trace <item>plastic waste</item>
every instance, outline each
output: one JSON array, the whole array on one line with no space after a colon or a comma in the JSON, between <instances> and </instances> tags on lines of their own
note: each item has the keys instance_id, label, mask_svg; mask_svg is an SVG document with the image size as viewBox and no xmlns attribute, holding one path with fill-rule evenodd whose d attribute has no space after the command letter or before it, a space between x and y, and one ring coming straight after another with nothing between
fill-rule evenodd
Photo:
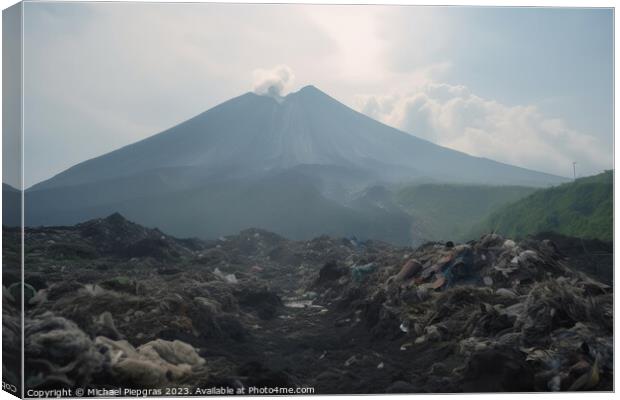
<instances>
[{"instance_id":1,"label":"plastic waste","mask_svg":"<svg viewBox=\"0 0 620 400\"><path fill-rule=\"evenodd\" d=\"M238 282L238 281L235 275L236 274L226 274L222 272L219 268L215 268L214 273L217 276L221 279L228 283L233 284L239 283Z\"/></svg>"},{"instance_id":2,"label":"plastic waste","mask_svg":"<svg viewBox=\"0 0 620 400\"><path fill-rule=\"evenodd\" d=\"M36 295L37 291L33 286L27 283L22 284L19 282L15 282L8 287L8 291L10 294L13 301L20 303L22 296L21 290L23 286L23 295L25 303L29 304L31 299Z\"/></svg>"},{"instance_id":3,"label":"plastic waste","mask_svg":"<svg viewBox=\"0 0 620 400\"><path fill-rule=\"evenodd\" d=\"M372 262L367 264L361 265L356 265L352 267L352 275L354 280L359 283L360 282L367 276L373 272L376 271L377 268L375 263Z\"/></svg>"}]
</instances>

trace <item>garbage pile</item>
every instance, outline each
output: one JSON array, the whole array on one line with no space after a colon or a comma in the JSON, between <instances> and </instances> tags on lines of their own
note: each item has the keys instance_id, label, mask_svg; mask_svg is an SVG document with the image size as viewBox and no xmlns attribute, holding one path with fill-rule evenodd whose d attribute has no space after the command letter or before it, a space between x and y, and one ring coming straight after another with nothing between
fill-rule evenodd
<instances>
[{"instance_id":1,"label":"garbage pile","mask_svg":"<svg viewBox=\"0 0 620 400\"><path fill-rule=\"evenodd\" d=\"M183 240L134 224L117 214L71 227L28 228L26 232L25 310L26 387L36 389L83 387L186 388L191 392L204 387L312 386L317 394L360 393L611 390L613 378L612 315L613 288L579 271L550 240L527 240L517 243L494 234L466 244L429 243L418 248L397 247L381 242L323 236L307 241L290 241L274 233L253 229L211 241ZM14 271L3 271L3 336L19 345L20 275ZM19 251L19 237L5 236L5 258Z\"/></svg>"},{"instance_id":2,"label":"garbage pile","mask_svg":"<svg viewBox=\"0 0 620 400\"><path fill-rule=\"evenodd\" d=\"M377 270L369 264L346 267L333 263L325 264L311 289L319 292L318 301L328 307L347 308L351 313L364 316L368 329L378 338L397 338L402 342L401 349L415 357L429 349L450 346L449 356L413 381L413 386L432 388L443 391L540 391L611 390L613 372L613 288L572 269L550 240L514 242L493 234L467 244L428 244L403 257L400 263Z\"/></svg>"},{"instance_id":3,"label":"garbage pile","mask_svg":"<svg viewBox=\"0 0 620 400\"><path fill-rule=\"evenodd\" d=\"M205 362L197 353L193 347L181 341L167 341L158 339L135 348L127 340L113 340L104 336L98 336L93 340L72 322L47 312L36 319L25 319L25 359L28 372L26 386L33 389L87 387L95 380L112 384L138 388L155 387L178 382L201 371Z\"/></svg>"}]
</instances>

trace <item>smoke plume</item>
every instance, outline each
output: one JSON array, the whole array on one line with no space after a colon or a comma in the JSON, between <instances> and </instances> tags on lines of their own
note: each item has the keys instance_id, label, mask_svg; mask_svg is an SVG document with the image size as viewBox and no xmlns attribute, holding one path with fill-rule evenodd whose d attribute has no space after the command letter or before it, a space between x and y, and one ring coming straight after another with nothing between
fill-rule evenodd
<instances>
[{"instance_id":1,"label":"smoke plume","mask_svg":"<svg viewBox=\"0 0 620 400\"><path fill-rule=\"evenodd\" d=\"M270 69L257 69L253 71L254 82L253 85L253 90L256 94L263 95L267 95L278 99L284 96L289 91L294 79L294 74L291 68L286 65L278 65Z\"/></svg>"}]
</instances>

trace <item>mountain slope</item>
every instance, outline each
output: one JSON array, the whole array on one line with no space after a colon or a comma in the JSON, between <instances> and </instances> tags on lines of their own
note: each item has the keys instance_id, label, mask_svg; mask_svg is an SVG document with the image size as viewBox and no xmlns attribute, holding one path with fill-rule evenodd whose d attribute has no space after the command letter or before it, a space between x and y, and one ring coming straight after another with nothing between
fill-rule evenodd
<instances>
[{"instance_id":1,"label":"mountain slope","mask_svg":"<svg viewBox=\"0 0 620 400\"><path fill-rule=\"evenodd\" d=\"M500 207L518 200L537 190L531 187L515 186L464 185L452 184L423 184L404 187L395 193L395 201L405 209L419 223L429 239L441 241L454 240L458 241L471 239L471 228L482 221L489 213Z\"/></svg>"},{"instance_id":2,"label":"mountain slope","mask_svg":"<svg viewBox=\"0 0 620 400\"><path fill-rule=\"evenodd\" d=\"M542 186L562 182L562 178L471 156L436 145L382 124L345 106L312 86L308 86L278 102L270 97L248 93L221 104L193 118L154 136L75 166L45 182L33 186L31 190L80 184L128 176L156 169L187 167L200 167L205 175L213 176L224 171L228 174L250 174L265 170L289 168L298 165L334 165L356 167L386 178L404 179L423 178L438 180L520 184Z\"/></svg>"},{"instance_id":3,"label":"mountain slope","mask_svg":"<svg viewBox=\"0 0 620 400\"><path fill-rule=\"evenodd\" d=\"M3 183L2 186L2 223L6 226L19 226L21 223L21 191L7 184Z\"/></svg>"},{"instance_id":4,"label":"mountain slope","mask_svg":"<svg viewBox=\"0 0 620 400\"><path fill-rule=\"evenodd\" d=\"M604 240L609 241L613 240L613 171L607 171L601 174L584 178L552 188L539 190L521 200L506 206L490 215L476 230L480 233L492 230L513 237L520 237L541 232L554 232L569 236Z\"/></svg>"},{"instance_id":5,"label":"mountain slope","mask_svg":"<svg viewBox=\"0 0 620 400\"><path fill-rule=\"evenodd\" d=\"M411 239L412 221L404 212L351 205L351 195L376 184L408 182L458 182L512 184L547 186L563 182L564 178L515 167L444 148L382 124L350 109L311 85L278 101L273 98L250 93L234 98L161 133L96 158L81 163L25 191L26 225L72 224L118 211L141 224L160 227L180 236L215 237L251 227L268 229L292 238L305 238L321 234L350 235L404 243Z\"/></svg>"},{"instance_id":6,"label":"mountain slope","mask_svg":"<svg viewBox=\"0 0 620 400\"><path fill-rule=\"evenodd\" d=\"M409 244L409 228L411 221L407 215L395 216L391 213L379 210L347 207L322 196L311 180L294 171L290 171L256 180L241 179L221 181L194 188L166 193L153 193L108 203L97 201L98 196L110 189L106 186L90 185L91 190L84 196L80 195L81 187L32 192L26 200L27 219L40 221L40 225L57 225L65 221L70 224L86 220L92 215L106 215L116 212L127 215L147 226L156 227L179 236L191 236L207 238L216 238L222 235L235 234L248 227L259 227L296 239L308 239L319 233L337 236L348 236L355 235L361 238L378 238L394 243ZM66 208L50 207L46 201L52 192L54 197L53 204L66 203ZM88 206L79 205L88 199Z\"/></svg>"}]
</instances>

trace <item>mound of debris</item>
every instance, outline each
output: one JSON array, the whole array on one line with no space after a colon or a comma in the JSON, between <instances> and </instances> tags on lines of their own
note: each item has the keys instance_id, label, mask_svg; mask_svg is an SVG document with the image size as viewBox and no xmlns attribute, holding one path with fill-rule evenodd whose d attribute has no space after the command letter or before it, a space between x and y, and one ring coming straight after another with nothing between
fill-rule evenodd
<instances>
[{"instance_id":1,"label":"mound of debris","mask_svg":"<svg viewBox=\"0 0 620 400\"><path fill-rule=\"evenodd\" d=\"M76 258L84 258L97 259L104 256L135 257L150 257L160 260L173 260L199 248L203 244L197 240L179 240L163 233L157 229L146 228L127 220L118 212L107 217L93 220L78 224L74 227L45 227L36 229L37 239L26 233L25 244L31 254L45 253L47 257L59 259ZM40 238L46 238L42 243Z\"/></svg>"},{"instance_id":2,"label":"mound of debris","mask_svg":"<svg viewBox=\"0 0 620 400\"><path fill-rule=\"evenodd\" d=\"M358 264L347 267L332 263L325 264L311 288L318 293L316 302L325 306L348 310L349 314L361 316L367 327L377 338L399 339L401 350L415 357L446 346L450 349L442 359L430 359L424 374L413 376L411 386L432 391L508 391L611 390L613 371L613 297L612 288L573 269L557 250L553 242L528 240L517 244L492 233L476 242L455 246L451 243L426 245L407 255L399 262L387 267L375 262Z\"/></svg>"},{"instance_id":3,"label":"mound of debris","mask_svg":"<svg viewBox=\"0 0 620 400\"><path fill-rule=\"evenodd\" d=\"M589 275L606 284L613 285L613 242L607 242L596 239L586 239L574 237L570 237L552 232L545 232L534 235L533 239L541 241L544 240L550 240L556 245L558 252L565 257L570 258L572 267Z\"/></svg>"},{"instance_id":4,"label":"mound of debris","mask_svg":"<svg viewBox=\"0 0 620 400\"><path fill-rule=\"evenodd\" d=\"M237 389L252 386L307 386L322 394L367 393L597 390L611 390L613 378L612 325L613 289L573 267L573 258L549 240L530 239L517 243L494 234L466 244L430 243L415 249L380 242L322 236L308 241L291 241L270 232L254 229L211 241L181 240L132 223L117 215L70 227L27 228L26 233L25 310L26 384L28 388L82 387L99 389L120 386L138 388L180 387L190 391L215 385ZM3 322L7 339L19 341L18 312L22 299L16 271L5 271ZM17 231L3 240L10 250L3 255L11 259L19 249Z\"/></svg>"}]
</instances>

